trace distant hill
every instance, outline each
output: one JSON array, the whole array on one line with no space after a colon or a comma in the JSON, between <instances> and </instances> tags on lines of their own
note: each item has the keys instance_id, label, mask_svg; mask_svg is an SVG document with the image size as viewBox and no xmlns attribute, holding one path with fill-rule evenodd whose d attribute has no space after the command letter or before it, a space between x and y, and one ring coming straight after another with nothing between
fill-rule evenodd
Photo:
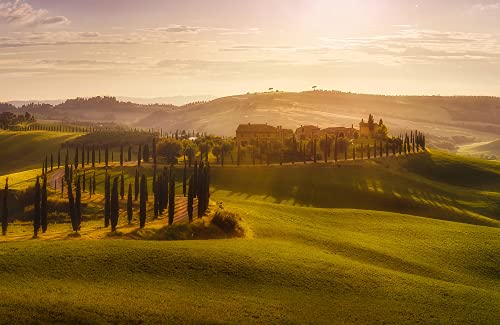
<instances>
[{"instance_id":1,"label":"distant hill","mask_svg":"<svg viewBox=\"0 0 500 325\"><path fill-rule=\"evenodd\" d=\"M169 104L179 106L185 105L189 103L205 101L213 100L217 98L217 97L209 95L196 95L192 96L176 96L164 97L148 98L126 97L118 96L117 100L124 102L131 102L143 105L162 104Z\"/></svg>"},{"instance_id":2,"label":"distant hill","mask_svg":"<svg viewBox=\"0 0 500 325\"><path fill-rule=\"evenodd\" d=\"M132 127L151 128L162 128L166 130L187 129L228 136L233 135L239 123L268 123L294 129L302 125L311 124L323 127L357 125L362 117L366 119L370 113L377 119L382 118L392 134L396 134L416 129L423 131L428 135L429 144L454 151L458 145L483 141L492 141L498 139L500 134L500 97L481 97L403 96L389 96L358 94L335 91L310 91L297 93L282 92L247 94L220 98L209 101L197 101L181 106L161 103L169 99L181 101L190 97L169 97L143 100L131 98L98 97L87 99L70 99L56 105L34 105L17 108L18 111L29 111L39 119L102 122L114 122ZM8 106L2 110L12 110Z\"/></svg>"}]
</instances>

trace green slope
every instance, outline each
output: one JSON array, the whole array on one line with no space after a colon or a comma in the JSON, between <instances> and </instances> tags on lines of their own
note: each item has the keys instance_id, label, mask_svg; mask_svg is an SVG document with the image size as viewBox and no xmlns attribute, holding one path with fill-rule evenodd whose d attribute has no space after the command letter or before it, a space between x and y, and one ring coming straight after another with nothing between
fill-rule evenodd
<instances>
[{"instance_id":1,"label":"green slope","mask_svg":"<svg viewBox=\"0 0 500 325\"><path fill-rule=\"evenodd\" d=\"M415 156L358 162L345 162L336 167L322 164L305 166L301 164L291 167L281 168L277 166L269 167L213 168L212 179L216 193L241 199L257 199L269 202L306 206L329 208L352 208L399 212L447 220L499 227L500 223L500 163L487 162L455 156L433 151Z\"/></svg>"},{"instance_id":2,"label":"green slope","mask_svg":"<svg viewBox=\"0 0 500 325\"><path fill-rule=\"evenodd\" d=\"M216 197L224 200L226 207L239 212L255 233L252 239L164 242L127 241L122 240L41 242L33 241L0 245L0 312L3 321L77 322L112 322L116 323L163 322L189 323L194 322L326 323L401 323L405 322L474 323L495 323L500 307L500 280L498 273L500 238L498 229L374 211L340 210L307 208L254 201L243 201L229 197Z\"/></svg>"},{"instance_id":3,"label":"green slope","mask_svg":"<svg viewBox=\"0 0 500 325\"><path fill-rule=\"evenodd\" d=\"M54 156L55 165L57 162L57 152L62 143L80 136L82 134L74 133L65 133L38 131L20 132L4 131L0 131L0 146L3 150L0 150L0 160L2 163L0 166L0 175L23 171L27 169L38 168L41 170L42 163L46 155L50 156L51 152Z\"/></svg>"}]
</instances>

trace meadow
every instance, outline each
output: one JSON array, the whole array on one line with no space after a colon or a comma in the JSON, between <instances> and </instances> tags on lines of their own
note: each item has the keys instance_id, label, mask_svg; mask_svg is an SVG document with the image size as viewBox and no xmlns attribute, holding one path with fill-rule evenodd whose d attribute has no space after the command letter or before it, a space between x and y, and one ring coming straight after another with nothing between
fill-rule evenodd
<instances>
[{"instance_id":1,"label":"meadow","mask_svg":"<svg viewBox=\"0 0 500 325\"><path fill-rule=\"evenodd\" d=\"M187 323L404 323L497 323L500 309L500 231L499 227L500 187L500 164L455 156L437 150L406 157L313 165L212 167L212 212L221 204L225 210L237 213L249 228L244 238L170 241L159 240L155 234L165 230L166 218L147 225L142 235L133 232L138 220L131 226L126 225L123 218L118 228L122 235L108 236L101 224L102 185L98 185L97 194L85 207L81 236L73 236L67 220L49 225L48 233L35 240L29 237L32 227L29 223L16 222L9 227L13 233L0 240L0 313L2 321L16 323L37 321L41 323L155 323L164 322ZM127 166L123 168L128 179L133 179L135 167ZM120 175L121 168L114 165L110 173ZM150 165L144 164L142 170L151 176ZM97 174L100 183L104 170L100 168ZM181 181L182 169L177 168L177 179ZM32 177L35 170L26 172L25 177ZM64 202L56 193L52 200Z\"/></svg>"}]
</instances>

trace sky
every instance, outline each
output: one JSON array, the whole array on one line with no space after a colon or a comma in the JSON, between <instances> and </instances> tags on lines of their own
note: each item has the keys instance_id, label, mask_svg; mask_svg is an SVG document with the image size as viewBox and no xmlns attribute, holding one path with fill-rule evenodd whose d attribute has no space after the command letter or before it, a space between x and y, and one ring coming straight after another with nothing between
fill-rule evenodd
<instances>
[{"instance_id":1,"label":"sky","mask_svg":"<svg viewBox=\"0 0 500 325\"><path fill-rule=\"evenodd\" d=\"M0 101L40 99L58 99L104 95L151 98L156 97L206 95L221 96L263 91L272 88L285 91L309 90L313 87L365 93L413 95L485 95L500 96L500 0L417 0L255 0L251 1L219 0L0 0Z\"/></svg>"}]
</instances>

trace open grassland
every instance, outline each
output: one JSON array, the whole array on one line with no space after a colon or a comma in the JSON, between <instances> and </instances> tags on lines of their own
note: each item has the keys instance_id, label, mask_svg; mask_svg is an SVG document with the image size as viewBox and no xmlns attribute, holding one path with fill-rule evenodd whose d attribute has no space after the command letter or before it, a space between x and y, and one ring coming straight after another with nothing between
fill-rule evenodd
<instances>
[{"instance_id":1,"label":"open grassland","mask_svg":"<svg viewBox=\"0 0 500 325\"><path fill-rule=\"evenodd\" d=\"M343 162L336 166L322 164L305 166L301 164L284 168L277 166L266 167L212 168L212 181L216 194L235 197L242 200L257 199L275 203L328 208L352 208L399 212L447 220L499 227L500 221L500 163L470 159L434 151L407 157L387 158L367 161Z\"/></svg>"},{"instance_id":2,"label":"open grassland","mask_svg":"<svg viewBox=\"0 0 500 325\"><path fill-rule=\"evenodd\" d=\"M54 156L54 161L57 165L57 153L62 143L81 136L81 134L75 133L67 133L40 131L14 132L10 131L0 131L0 146L2 149L0 152L0 160L2 163L0 166L0 175L4 175L17 172L24 171L27 169L39 168L41 169L43 160L47 154L49 161L51 152Z\"/></svg>"},{"instance_id":3,"label":"open grassland","mask_svg":"<svg viewBox=\"0 0 500 325\"><path fill-rule=\"evenodd\" d=\"M240 213L254 231L252 239L156 242L151 241L114 240L84 241L79 240L49 241L35 240L0 244L0 312L3 321L80 322L117 322L121 323L166 322L187 323L191 322L332 323L400 323L404 322L445 323L495 323L500 309L500 279L498 270L500 251L499 229L382 212L309 208L255 201L243 201L233 197L218 197L224 200L226 208Z\"/></svg>"}]
</instances>

